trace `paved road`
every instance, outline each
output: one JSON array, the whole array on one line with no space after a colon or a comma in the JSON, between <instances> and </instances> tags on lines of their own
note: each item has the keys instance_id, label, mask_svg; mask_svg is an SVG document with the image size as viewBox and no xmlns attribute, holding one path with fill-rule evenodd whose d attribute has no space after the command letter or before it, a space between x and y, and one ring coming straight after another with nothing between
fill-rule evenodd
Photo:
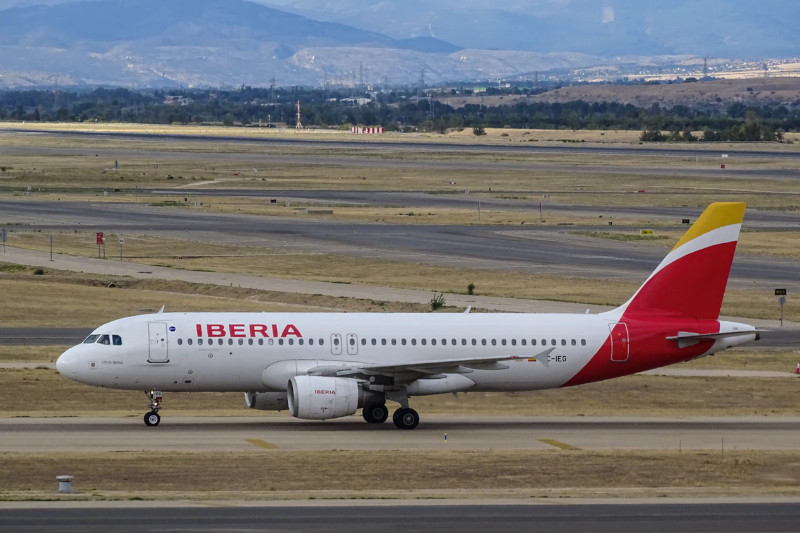
<instances>
[{"instance_id":1,"label":"paved road","mask_svg":"<svg viewBox=\"0 0 800 533\"><path fill-rule=\"evenodd\" d=\"M0 508L0 529L5 533L44 531L103 533L111 531L126 533L181 531L246 532L290 532L372 533L376 531L410 532L475 533L580 532L589 533L666 532L706 533L719 532L796 532L800 523L800 506L797 501L774 503L745 501L688 503L633 503L630 499L610 504L527 503L523 504L472 502L468 505L432 503L424 501L367 505L349 502L291 505L282 504L265 506L210 502L210 506L163 505L156 501L91 507L77 504L43 503L37 508Z\"/></svg>"},{"instance_id":2,"label":"paved road","mask_svg":"<svg viewBox=\"0 0 800 533\"><path fill-rule=\"evenodd\" d=\"M151 451L155 435L161 452L200 451L255 451L264 445L287 450L414 450L554 450L565 446L583 449L672 450L795 450L800 448L800 417L763 418L700 418L684 419L601 417L493 417L421 415L420 425L413 431L398 431L391 423L376 425L366 424L359 415L325 421L306 421L293 418L287 414L237 417L194 417L170 416L167 397L161 423L156 429L145 427L139 415L128 418L0 418L0 449L4 452L64 452ZM143 396L141 414L145 412L146 400ZM242 411L251 413L246 407L242 397Z\"/></svg>"}]
</instances>

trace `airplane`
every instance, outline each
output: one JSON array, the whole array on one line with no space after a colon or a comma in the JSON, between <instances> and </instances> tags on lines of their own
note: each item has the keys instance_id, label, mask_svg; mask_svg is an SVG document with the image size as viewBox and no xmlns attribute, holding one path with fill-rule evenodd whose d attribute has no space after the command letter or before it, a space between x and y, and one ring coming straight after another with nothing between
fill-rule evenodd
<instances>
[{"instance_id":1,"label":"airplane","mask_svg":"<svg viewBox=\"0 0 800 533\"><path fill-rule=\"evenodd\" d=\"M119 389L144 390L149 399L149 411L143 416L146 426L158 426L164 392L207 391L244 392L246 406L260 410L286 410L299 419L324 420L354 415L360 408L367 423L380 424L388 419L387 401L399 403L392 420L399 429L415 429L421 419L408 402L413 396L478 391L527 391L571 386L623 376L690 360L758 339L759 331L747 324L719 320L719 314L745 210L745 203L713 203L706 209L631 298L616 309L596 314L540 313L382 313L318 313L160 312L117 319L97 328L83 342L65 351L56 362L58 373L83 384Z\"/></svg>"}]
</instances>

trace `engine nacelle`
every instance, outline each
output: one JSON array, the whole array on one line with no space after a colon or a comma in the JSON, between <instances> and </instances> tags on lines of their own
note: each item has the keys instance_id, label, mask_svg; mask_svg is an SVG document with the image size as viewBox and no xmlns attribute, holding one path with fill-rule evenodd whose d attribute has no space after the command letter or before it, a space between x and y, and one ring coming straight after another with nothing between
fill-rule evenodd
<instances>
[{"instance_id":1,"label":"engine nacelle","mask_svg":"<svg viewBox=\"0 0 800 533\"><path fill-rule=\"evenodd\" d=\"M287 390L288 404L291 415L298 418L321 420L347 416L354 414L358 408L361 389L357 381L351 378L339 378L315 376L295 376L289 380Z\"/></svg>"},{"instance_id":2,"label":"engine nacelle","mask_svg":"<svg viewBox=\"0 0 800 533\"><path fill-rule=\"evenodd\" d=\"M288 407L287 393L283 392L248 392L244 394L247 406L253 409L279 411L286 410Z\"/></svg>"}]
</instances>

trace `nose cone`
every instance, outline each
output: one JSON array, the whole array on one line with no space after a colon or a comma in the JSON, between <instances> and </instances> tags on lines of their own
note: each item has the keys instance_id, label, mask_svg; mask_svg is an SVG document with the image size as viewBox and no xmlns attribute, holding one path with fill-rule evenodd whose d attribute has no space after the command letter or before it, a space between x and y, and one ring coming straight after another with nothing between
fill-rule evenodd
<instances>
[{"instance_id":1,"label":"nose cone","mask_svg":"<svg viewBox=\"0 0 800 533\"><path fill-rule=\"evenodd\" d=\"M64 352L56 361L56 367L58 372L65 377L76 380L77 376L77 368L78 360L75 348L73 347Z\"/></svg>"}]
</instances>

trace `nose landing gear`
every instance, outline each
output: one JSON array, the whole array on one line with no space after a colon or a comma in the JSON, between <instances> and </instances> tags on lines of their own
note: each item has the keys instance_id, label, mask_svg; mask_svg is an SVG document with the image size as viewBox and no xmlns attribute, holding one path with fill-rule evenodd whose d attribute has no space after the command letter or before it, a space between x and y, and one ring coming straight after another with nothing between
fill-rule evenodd
<instances>
[{"instance_id":1,"label":"nose landing gear","mask_svg":"<svg viewBox=\"0 0 800 533\"><path fill-rule=\"evenodd\" d=\"M163 392L152 390L150 391L145 391L145 393L148 397L150 401L149 405L150 411L144 415L144 423L148 426L157 426L160 422L160 416L158 413L160 405L163 400Z\"/></svg>"}]
</instances>

